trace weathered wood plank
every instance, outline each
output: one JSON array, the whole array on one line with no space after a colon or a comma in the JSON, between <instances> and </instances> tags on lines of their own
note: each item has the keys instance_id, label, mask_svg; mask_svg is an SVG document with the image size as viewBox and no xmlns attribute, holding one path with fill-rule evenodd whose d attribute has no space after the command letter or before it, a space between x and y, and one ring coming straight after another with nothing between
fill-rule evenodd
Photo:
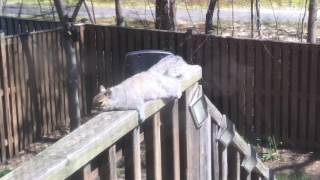
<instances>
[{"instance_id":1,"label":"weathered wood plank","mask_svg":"<svg viewBox=\"0 0 320 180\"><path fill-rule=\"evenodd\" d=\"M241 134L244 134L245 133L246 125L246 115L245 117L246 109L246 99L247 99L245 91L246 91L246 58L245 54L246 48L246 44L244 40L240 40L238 46L239 44L239 59L238 63L239 67L238 71L239 75L239 100L238 104L239 108L239 130Z\"/></svg>"},{"instance_id":2,"label":"weathered wood plank","mask_svg":"<svg viewBox=\"0 0 320 180\"><path fill-rule=\"evenodd\" d=\"M17 107L16 105L17 112L16 110L17 116L17 121L18 131L17 138L18 136L19 150L18 148L19 152L22 148L22 144L21 143L23 139L21 138L22 124L22 115L21 96L21 83L20 79L19 62L19 52L18 47L19 42L17 37L13 38L13 48L15 56L14 57L14 65L13 63L14 69L14 78L16 90L16 99ZM1 104L0 106L1 108Z\"/></svg>"},{"instance_id":3,"label":"weathered wood plank","mask_svg":"<svg viewBox=\"0 0 320 180\"><path fill-rule=\"evenodd\" d=\"M21 135L19 136L20 142L20 148L24 149L26 145L24 140L25 138L25 122L27 117L26 116L26 98L25 83L24 76L25 78L24 69L25 65L24 64L22 46L21 40L19 37L18 42L20 43L17 43L18 53L18 57L19 57L18 61L19 66L18 66L20 90L21 94L20 96L21 102L21 117L20 126L21 128L19 134Z\"/></svg>"},{"instance_id":4,"label":"weathered wood plank","mask_svg":"<svg viewBox=\"0 0 320 180\"><path fill-rule=\"evenodd\" d=\"M221 61L221 83L222 101L222 107L221 111L225 114L227 114L229 118L230 110L229 105L230 105L229 101L230 97L229 90L230 92L229 81L229 72L230 74L229 67L229 57L228 50L229 52L228 40L223 38L222 38L220 42L221 52L221 57L220 55Z\"/></svg>"},{"instance_id":5,"label":"weathered wood plank","mask_svg":"<svg viewBox=\"0 0 320 180\"><path fill-rule=\"evenodd\" d=\"M281 135L283 140L287 145L289 138L289 98L290 78L290 73L291 63L292 55L291 57L292 52L290 47L288 44L284 44L282 50L282 74L281 87L282 91L281 112L281 118L280 118L282 122Z\"/></svg>"},{"instance_id":6,"label":"weathered wood plank","mask_svg":"<svg viewBox=\"0 0 320 180\"><path fill-rule=\"evenodd\" d=\"M229 67L230 73L229 71L230 81L229 88L230 88L229 92L230 98L230 117L237 126L239 125L238 105L239 90L238 87L239 87L238 82L238 51L237 47L238 41L230 38L229 41Z\"/></svg>"},{"instance_id":7,"label":"weathered wood plank","mask_svg":"<svg viewBox=\"0 0 320 180\"><path fill-rule=\"evenodd\" d=\"M4 125L6 117L4 112L2 111L0 111L0 135L1 157L1 162L5 162L7 158L6 155L5 137L5 125ZM4 76L2 71L0 71L0 91L2 92L0 96L0 107L3 107L4 103L3 102L3 97L1 96L4 96L3 88L3 84L2 84ZM3 68L2 59L6 56L2 56L2 52L4 51L1 51L0 66L1 70ZM5 41L0 41L0 49L4 49L3 48L5 44L3 42ZM3 38L4 37L0 37L1 38Z\"/></svg>"},{"instance_id":8,"label":"weathered wood plank","mask_svg":"<svg viewBox=\"0 0 320 180\"><path fill-rule=\"evenodd\" d=\"M219 147L222 148L218 151L220 151L221 162L220 161L221 165L221 180L228 180L228 147L223 145Z\"/></svg>"},{"instance_id":9,"label":"weathered wood plank","mask_svg":"<svg viewBox=\"0 0 320 180\"><path fill-rule=\"evenodd\" d=\"M256 42L254 43L255 47L255 61L254 72L255 76L254 81L254 88L255 96L254 100L255 112L254 122L255 132L257 135L261 135L263 130L264 130L263 121L263 99L261 94L258 93L263 90L262 86L263 82L263 75L264 71L263 64L262 51L263 46L260 42Z\"/></svg>"},{"instance_id":10,"label":"weathered wood plank","mask_svg":"<svg viewBox=\"0 0 320 180\"><path fill-rule=\"evenodd\" d=\"M320 80L317 76L319 72L319 61L318 63L319 55L319 46L316 46L312 45L311 47L311 51L310 70L310 78L309 76L310 82L310 86L309 93L311 97L309 101L309 105L308 118L309 116L308 123L308 135L307 133L308 141L308 147L311 148L315 148L313 147L312 146L316 139L315 137L316 129L316 120L317 122L316 115L316 98L315 98L319 87L317 87Z\"/></svg>"},{"instance_id":11,"label":"weathered wood plank","mask_svg":"<svg viewBox=\"0 0 320 180\"><path fill-rule=\"evenodd\" d=\"M245 102L246 110L246 131L244 135L250 135L246 137L254 136L253 135L255 129L254 124L254 85L255 87L254 80L254 70L255 54L250 52L254 52L255 50L254 42L249 40L250 41L246 41L247 45L247 54L246 73L246 104Z\"/></svg>"},{"instance_id":12,"label":"weathered wood plank","mask_svg":"<svg viewBox=\"0 0 320 180\"><path fill-rule=\"evenodd\" d=\"M220 174L219 157L219 144L217 140L218 128L220 126L216 125L218 124L212 123L211 127L212 129L211 146L212 144L212 179L215 180L220 180Z\"/></svg>"},{"instance_id":13,"label":"weathered wood plank","mask_svg":"<svg viewBox=\"0 0 320 180\"><path fill-rule=\"evenodd\" d=\"M113 84L114 84L113 77L112 59L112 54L110 40L111 42L111 31L109 29L105 28L104 33L105 43L104 48L104 56L105 66L106 71L104 75L105 77L106 75L106 81L107 81L105 85L110 86Z\"/></svg>"},{"instance_id":14,"label":"weathered wood plank","mask_svg":"<svg viewBox=\"0 0 320 180\"><path fill-rule=\"evenodd\" d=\"M245 156L249 156L251 155L251 151L250 147L246 142L239 134L236 130L234 133L234 136L231 142L232 145L238 149L240 153L244 154ZM217 109L210 101L206 96L206 100L209 113L212 118L213 122L214 122L220 126L222 118L222 116L221 112L217 110ZM257 158L257 163L255 168L254 170L259 172L261 174L266 178L269 178L270 174L269 173L269 169L258 159Z\"/></svg>"},{"instance_id":15,"label":"weathered wood plank","mask_svg":"<svg viewBox=\"0 0 320 180\"><path fill-rule=\"evenodd\" d=\"M12 127L12 123L10 104L10 99L9 92L10 94L9 87L10 89L8 80L9 76L8 71L8 66L7 64L9 59L8 58L7 52L6 49L6 42L4 38L5 37L1 35L0 40L1 46L1 50L0 48L2 59L1 57L2 63L1 61L2 66L0 67L2 68L1 70L3 74L3 82L4 102L3 101L4 106L4 110L5 118L4 117L5 122L4 124L6 128L6 131L7 133L5 137L7 138L9 154L9 158L13 156L13 146Z\"/></svg>"},{"instance_id":16,"label":"weathered wood plank","mask_svg":"<svg viewBox=\"0 0 320 180\"><path fill-rule=\"evenodd\" d=\"M161 112L161 145L162 171L162 179L165 179L180 180L180 158L179 135L179 129L178 100L173 101L175 102L170 103L164 107L164 108Z\"/></svg>"},{"instance_id":17,"label":"weathered wood plank","mask_svg":"<svg viewBox=\"0 0 320 180\"><path fill-rule=\"evenodd\" d=\"M147 165L146 169L147 179L152 180L160 180L162 179L162 175L161 171L162 171L161 161L162 157L161 146L160 123L161 125L160 117L160 113L156 113L151 119L146 122L146 126L145 128L144 135L146 150L146 157ZM169 142L164 142L167 143Z\"/></svg>"},{"instance_id":18,"label":"weathered wood plank","mask_svg":"<svg viewBox=\"0 0 320 180\"><path fill-rule=\"evenodd\" d=\"M121 79L120 75L121 69L120 64L119 47L119 32L114 28L111 29L112 34L111 38L112 38L112 70L113 68L112 74L113 72L112 76L115 83L116 84L120 83Z\"/></svg>"},{"instance_id":19,"label":"weathered wood plank","mask_svg":"<svg viewBox=\"0 0 320 180\"><path fill-rule=\"evenodd\" d=\"M102 179L105 177L108 180L117 180L117 164L116 149L116 145L114 145L112 146L104 152L106 157L107 158L102 160L106 160L105 166L103 165L100 170ZM104 172L106 173L103 173Z\"/></svg>"},{"instance_id":20,"label":"weathered wood plank","mask_svg":"<svg viewBox=\"0 0 320 180\"><path fill-rule=\"evenodd\" d=\"M228 149L228 160L229 168L228 179L233 180L240 180L240 154L235 147L231 146L229 146Z\"/></svg>"},{"instance_id":21,"label":"weathered wood plank","mask_svg":"<svg viewBox=\"0 0 320 180\"><path fill-rule=\"evenodd\" d=\"M141 180L141 169L140 146L140 128L138 127L133 130L133 131L126 135L125 139L126 139L124 150L125 164L125 174L126 180Z\"/></svg>"},{"instance_id":22,"label":"weathered wood plank","mask_svg":"<svg viewBox=\"0 0 320 180\"><path fill-rule=\"evenodd\" d=\"M7 52L8 64L7 69L9 77L8 81L10 89L10 102L11 108L10 106L11 112L11 117L12 119L10 120L12 124L13 147L14 147L13 151L14 155L17 155L19 151L18 132L18 126L16 108L16 93L17 91L14 80L14 68L13 63L15 55L16 55L13 50L14 50L13 38L8 38L6 39L7 47Z\"/></svg>"},{"instance_id":23,"label":"weathered wood plank","mask_svg":"<svg viewBox=\"0 0 320 180\"><path fill-rule=\"evenodd\" d=\"M271 93L272 73L264 73L264 88L266 92L265 96L264 97L264 108L265 108L264 112L264 116L266 131L266 135L271 135L272 133L272 128L271 103ZM265 72L272 72L272 59L271 61L272 56L271 51L272 51L270 43L267 43L263 45L263 52L264 62Z\"/></svg>"},{"instance_id":24,"label":"weathered wood plank","mask_svg":"<svg viewBox=\"0 0 320 180\"><path fill-rule=\"evenodd\" d=\"M304 94L304 95L308 93L309 78L308 77L309 70L308 65L310 61L309 60L309 46L305 44L304 44L300 46L301 50L300 69L300 74L299 72L300 78L299 89L299 93ZM307 114L307 105L308 103L306 98L300 98L299 102L299 137L300 147L305 147L307 142L307 121L308 123Z\"/></svg>"},{"instance_id":25,"label":"weathered wood plank","mask_svg":"<svg viewBox=\"0 0 320 180\"><path fill-rule=\"evenodd\" d=\"M273 93L272 104L273 109L272 112L272 119L273 123L274 135L278 141L282 137L280 136L281 122L280 106L281 100L280 96L281 84L281 71L282 61L281 48L278 43L273 43L272 48L273 57L272 58L272 65L273 69L272 78L272 91L277 93Z\"/></svg>"}]
</instances>

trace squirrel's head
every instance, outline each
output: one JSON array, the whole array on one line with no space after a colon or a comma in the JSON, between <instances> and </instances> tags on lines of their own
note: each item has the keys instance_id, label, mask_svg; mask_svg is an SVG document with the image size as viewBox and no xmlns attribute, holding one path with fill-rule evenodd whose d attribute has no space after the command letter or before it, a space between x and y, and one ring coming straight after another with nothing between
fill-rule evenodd
<instances>
[{"instance_id":1,"label":"squirrel's head","mask_svg":"<svg viewBox=\"0 0 320 180\"><path fill-rule=\"evenodd\" d=\"M106 89L103 85L100 85L99 89L99 93L95 96L94 96L92 105L92 109L99 110L108 110L108 109L111 105L111 100L110 100L112 93L111 89L109 88Z\"/></svg>"}]
</instances>

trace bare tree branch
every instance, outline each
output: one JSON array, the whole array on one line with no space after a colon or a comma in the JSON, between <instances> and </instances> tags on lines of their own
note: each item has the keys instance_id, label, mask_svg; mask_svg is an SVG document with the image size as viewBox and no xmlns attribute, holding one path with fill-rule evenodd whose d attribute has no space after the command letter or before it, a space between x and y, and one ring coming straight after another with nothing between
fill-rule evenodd
<instances>
[{"instance_id":1,"label":"bare tree branch","mask_svg":"<svg viewBox=\"0 0 320 180\"><path fill-rule=\"evenodd\" d=\"M71 17L71 20L74 21L75 21L77 16L84 1L85 0L79 0L78 3L77 3L73 13Z\"/></svg>"}]
</instances>

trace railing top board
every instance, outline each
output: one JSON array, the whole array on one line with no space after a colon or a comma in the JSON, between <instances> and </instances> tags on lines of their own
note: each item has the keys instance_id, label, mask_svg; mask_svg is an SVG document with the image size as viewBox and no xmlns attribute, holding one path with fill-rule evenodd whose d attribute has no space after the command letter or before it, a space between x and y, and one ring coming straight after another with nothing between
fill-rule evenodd
<instances>
[{"instance_id":1,"label":"railing top board","mask_svg":"<svg viewBox=\"0 0 320 180\"><path fill-rule=\"evenodd\" d=\"M3 180L10 179L25 179L29 180L34 179L64 179L72 174L99 154L116 142L122 137L139 125L138 120L138 115L136 111L115 111L111 112L104 112L94 117L89 121L48 148L37 155L29 161L25 162L19 167L2 178ZM182 79L181 82L183 91L198 81L202 78L202 69L197 65L195 68L191 68L188 75L189 79ZM146 119L157 112L163 107L165 106L165 102L161 100L146 102L145 115Z\"/></svg>"}]
</instances>

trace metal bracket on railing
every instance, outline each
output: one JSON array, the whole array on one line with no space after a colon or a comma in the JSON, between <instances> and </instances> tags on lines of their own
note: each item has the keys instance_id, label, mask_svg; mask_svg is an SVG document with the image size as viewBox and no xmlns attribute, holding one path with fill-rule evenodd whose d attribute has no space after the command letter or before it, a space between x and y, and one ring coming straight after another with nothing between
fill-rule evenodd
<instances>
[{"instance_id":1,"label":"metal bracket on railing","mask_svg":"<svg viewBox=\"0 0 320 180\"><path fill-rule=\"evenodd\" d=\"M258 161L257 160L258 157L257 156L256 150L250 143L250 154L245 154L245 157L241 165L247 172L251 172L256 166Z\"/></svg>"},{"instance_id":2,"label":"metal bracket on railing","mask_svg":"<svg viewBox=\"0 0 320 180\"><path fill-rule=\"evenodd\" d=\"M222 118L220 122L221 122L219 131L217 136L218 141L222 143L226 146L228 146L232 141L235 135L235 125L228 119L227 119L226 115L222 115Z\"/></svg>"}]
</instances>

